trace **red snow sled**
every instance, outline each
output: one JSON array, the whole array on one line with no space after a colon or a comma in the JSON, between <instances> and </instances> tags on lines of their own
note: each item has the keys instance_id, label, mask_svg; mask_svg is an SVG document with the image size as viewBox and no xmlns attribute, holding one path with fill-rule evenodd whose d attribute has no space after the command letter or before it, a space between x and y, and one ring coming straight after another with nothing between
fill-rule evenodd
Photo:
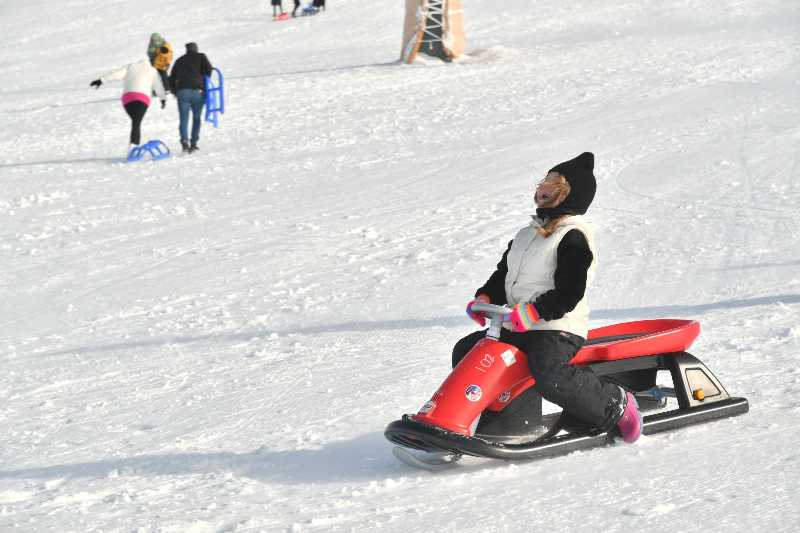
<instances>
[{"instance_id":1,"label":"red snow sled","mask_svg":"<svg viewBox=\"0 0 800 533\"><path fill-rule=\"evenodd\" d=\"M501 411L535 382L529 371L526 355L515 347L498 340L503 318L510 310L505 307L488 304L475 304L472 309L488 314L491 323L485 338L479 341L454 369L428 402L415 415L406 415L386 427L385 435L390 441L403 447L426 451L517 460L541 458L607 444L613 440L616 432L596 432L575 424L560 413L541 415L535 431L528 432L523 438L482 435L475 423L479 416ZM686 352L700 332L700 323L690 320L658 319L623 323L590 330L585 346L574 357L571 364L591 366L592 370L634 392L644 416L643 434L647 435L709 420L746 413L749 407L746 398L731 397L710 370L694 356ZM656 386L657 372L669 371L673 388ZM677 398L677 408L667 409L667 397Z\"/></svg>"}]
</instances>

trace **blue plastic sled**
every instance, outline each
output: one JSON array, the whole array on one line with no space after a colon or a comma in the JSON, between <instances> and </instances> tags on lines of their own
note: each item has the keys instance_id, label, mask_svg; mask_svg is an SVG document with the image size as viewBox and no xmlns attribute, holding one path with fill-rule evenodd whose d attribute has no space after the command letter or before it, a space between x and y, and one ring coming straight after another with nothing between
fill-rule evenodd
<instances>
[{"instance_id":1,"label":"blue plastic sled","mask_svg":"<svg viewBox=\"0 0 800 533\"><path fill-rule=\"evenodd\" d=\"M310 5L305 7L304 7L302 12L302 16L306 16L315 15L319 12L320 8L316 7Z\"/></svg>"},{"instance_id":2,"label":"blue plastic sled","mask_svg":"<svg viewBox=\"0 0 800 533\"><path fill-rule=\"evenodd\" d=\"M142 160L147 152L150 154L153 160L158 160L170 157L170 151L166 144L159 140L151 140L146 143L132 148L127 158L128 163Z\"/></svg>"},{"instance_id":3,"label":"blue plastic sled","mask_svg":"<svg viewBox=\"0 0 800 533\"><path fill-rule=\"evenodd\" d=\"M224 114L224 79L222 73L217 69L213 67L211 76L204 76L205 94L205 121L213 123L214 127L218 127L219 114ZM216 80L213 79L216 72Z\"/></svg>"}]
</instances>

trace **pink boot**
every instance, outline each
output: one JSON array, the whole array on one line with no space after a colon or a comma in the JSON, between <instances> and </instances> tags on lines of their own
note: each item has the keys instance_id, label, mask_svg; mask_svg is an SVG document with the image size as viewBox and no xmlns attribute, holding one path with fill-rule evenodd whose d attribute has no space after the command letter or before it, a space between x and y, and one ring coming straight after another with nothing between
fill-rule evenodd
<instances>
[{"instance_id":1,"label":"pink boot","mask_svg":"<svg viewBox=\"0 0 800 533\"><path fill-rule=\"evenodd\" d=\"M642 416L638 408L638 404L632 393L626 391L626 404L622 415L617 422L618 429L624 442L629 443L635 442L640 436L642 431L643 421Z\"/></svg>"}]
</instances>

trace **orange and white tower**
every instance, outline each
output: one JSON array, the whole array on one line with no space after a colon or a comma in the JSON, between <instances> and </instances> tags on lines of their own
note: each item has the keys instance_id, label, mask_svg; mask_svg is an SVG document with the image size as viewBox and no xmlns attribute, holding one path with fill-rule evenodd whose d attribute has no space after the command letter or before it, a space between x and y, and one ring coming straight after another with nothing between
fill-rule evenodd
<instances>
[{"instance_id":1,"label":"orange and white tower","mask_svg":"<svg viewBox=\"0 0 800 533\"><path fill-rule=\"evenodd\" d=\"M407 64L413 63L419 53L440 59L448 62L461 56L465 50L464 17L461 0L406 0L406 8L401 58Z\"/></svg>"}]
</instances>

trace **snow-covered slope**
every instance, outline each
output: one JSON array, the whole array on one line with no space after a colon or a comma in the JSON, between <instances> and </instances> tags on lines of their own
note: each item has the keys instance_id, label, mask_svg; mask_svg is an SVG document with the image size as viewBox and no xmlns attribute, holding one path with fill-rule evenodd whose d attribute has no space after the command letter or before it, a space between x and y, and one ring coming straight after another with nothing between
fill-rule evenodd
<instances>
[{"instance_id":1,"label":"snow-covered slope","mask_svg":"<svg viewBox=\"0 0 800 533\"><path fill-rule=\"evenodd\" d=\"M800 240L796 226L800 208L800 7L795 0L695 0L576 2L509 0L465 1L469 56L456 64L398 65L403 2L333 0L321 15L273 24L265 2L200 0L165 2L4 0L0 6L0 113L0 531L267 531L271 532L402 531L797 531L800 527ZM532 186L551 166L586 150L596 153L599 190L589 216L598 228L600 270L591 294L594 325L651 317L696 318L704 327L694 349L734 394L750 398L749 415L538 463L509 464L465 458L460 469L434 476L396 463L382 434L385 424L423 404L448 372L451 345L473 329L462 308L532 210ZM199 155L135 164L122 163L129 122L119 104L119 84L89 89L90 80L144 55L149 34L158 30L180 50L194 40L226 77L227 109L219 129L203 126ZM164 109L151 108L142 134L178 147L176 102Z\"/></svg>"}]
</instances>

